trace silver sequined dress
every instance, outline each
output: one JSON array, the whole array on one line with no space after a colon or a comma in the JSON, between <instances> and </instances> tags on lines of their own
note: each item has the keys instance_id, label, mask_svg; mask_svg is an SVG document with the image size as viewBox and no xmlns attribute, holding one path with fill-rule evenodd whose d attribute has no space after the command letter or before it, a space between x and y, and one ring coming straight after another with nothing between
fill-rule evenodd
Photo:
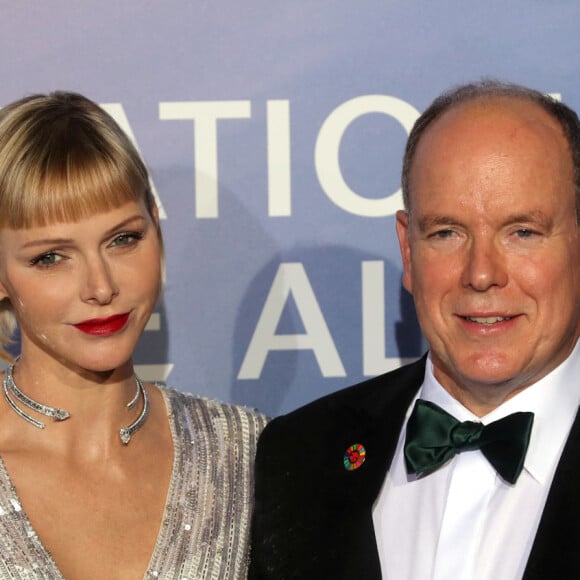
<instances>
[{"instance_id":1,"label":"silver sequined dress","mask_svg":"<svg viewBox=\"0 0 580 580\"><path fill-rule=\"evenodd\" d=\"M182 580L239 580L246 577L251 507L253 492L253 465L257 439L266 422L265 416L251 410L179 393L169 389L162 389L169 412L174 448L173 470L163 522L145 579ZM30 524L21 506L16 491L0 458L0 580L64 580L62 575Z\"/></svg>"}]
</instances>

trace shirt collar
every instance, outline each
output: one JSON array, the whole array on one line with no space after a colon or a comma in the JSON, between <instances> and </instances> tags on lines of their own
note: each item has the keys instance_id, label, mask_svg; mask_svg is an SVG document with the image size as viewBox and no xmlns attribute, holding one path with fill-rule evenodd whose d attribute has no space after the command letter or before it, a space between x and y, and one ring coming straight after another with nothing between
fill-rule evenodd
<instances>
[{"instance_id":1,"label":"shirt collar","mask_svg":"<svg viewBox=\"0 0 580 580\"><path fill-rule=\"evenodd\" d=\"M477 417L449 394L435 378L430 357L427 362L424 382L419 394L419 398L433 402L461 421L478 421L487 424L519 411L529 411L534 413L534 420L530 442L526 456L524 467L537 482L545 484L554 471L577 413L580 400L580 340L567 359L541 380L528 387L483 417Z\"/></svg>"}]
</instances>

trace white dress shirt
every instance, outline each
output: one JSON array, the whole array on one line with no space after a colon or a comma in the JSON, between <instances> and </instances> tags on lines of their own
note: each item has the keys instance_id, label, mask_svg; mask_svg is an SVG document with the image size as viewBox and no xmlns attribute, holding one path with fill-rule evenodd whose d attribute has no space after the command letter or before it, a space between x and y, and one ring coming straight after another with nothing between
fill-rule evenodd
<instances>
[{"instance_id":1,"label":"white dress shirt","mask_svg":"<svg viewBox=\"0 0 580 580\"><path fill-rule=\"evenodd\" d=\"M486 424L518 411L530 411L534 413L533 429L523 471L515 485L508 484L500 477L479 450L467 451L459 454L433 473L420 477L406 475L403 451L406 423L414 405L414 400L408 411L391 467L373 509L373 519L383 579L394 580L515 580L522 577L538 526L553 476L580 403L580 340L569 358L546 377L516 395L484 417L476 417L449 394L435 379L431 361L427 361L425 379L417 397L435 403L461 421L479 421Z\"/></svg>"}]
</instances>

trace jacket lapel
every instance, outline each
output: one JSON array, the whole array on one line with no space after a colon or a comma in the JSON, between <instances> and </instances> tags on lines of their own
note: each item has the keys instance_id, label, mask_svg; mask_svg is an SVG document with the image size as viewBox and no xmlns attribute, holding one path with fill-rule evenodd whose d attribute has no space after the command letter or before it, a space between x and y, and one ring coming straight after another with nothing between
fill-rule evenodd
<instances>
[{"instance_id":1,"label":"jacket lapel","mask_svg":"<svg viewBox=\"0 0 580 580\"><path fill-rule=\"evenodd\" d=\"M580 567L580 492L580 414L577 414L554 477L524 575L524 580L544 580L548 578L568 579L577 578Z\"/></svg>"},{"instance_id":2,"label":"jacket lapel","mask_svg":"<svg viewBox=\"0 0 580 580\"><path fill-rule=\"evenodd\" d=\"M367 580L381 580L380 565L372 517L372 510L392 461L405 415L424 378L424 359L411 366L402 368L399 373L389 374L389 381L380 376L376 380L378 384L376 389L367 389L364 397L353 398L350 405L347 401L340 402L341 407L330 414L340 418L339 427L334 434L334 448L331 455L336 457L336 469L329 479L335 482L330 500L339 503L341 498L352 498L352 506L345 511L334 513L340 517L336 522L337 530L341 530L342 538L336 538L338 545L357 545L357 558L352 558L340 578L363 578ZM349 446L358 443L366 448L366 460L360 468L352 471L345 470L340 460ZM326 513L330 514L331 510L327 509Z\"/></svg>"},{"instance_id":3,"label":"jacket lapel","mask_svg":"<svg viewBox=\"0 0 580 580\"><path fill-rule=\"evenodd\" d=\"M252 580L279 578L290 579L381 580L381 572L372 519L372 509L392 460L405 414L424 377L424 360L320 399L288 415L273 420L262 433L256 459L255 501L252 534L252 554L248 578ZM344 457L347 447L358 443L366 448L365 462L357 469L345 470Z\"/></svg>"}]
</instances>

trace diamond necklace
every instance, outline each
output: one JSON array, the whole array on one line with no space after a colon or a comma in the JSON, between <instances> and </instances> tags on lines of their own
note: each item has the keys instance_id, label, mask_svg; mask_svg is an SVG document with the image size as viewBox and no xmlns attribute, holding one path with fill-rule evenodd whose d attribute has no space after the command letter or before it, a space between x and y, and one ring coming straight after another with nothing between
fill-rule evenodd
<instances>
[{"instance_id":1,"label":"diamond necklace","mask_svg":"<svg viewBox=\"0 0 580 580\"><path fill-rule=\"evenodd\" d=\"M39 429L45 429L45 424L29 415L25 410L18 406L13 397L23 405L58 422L66 420L70 417L70 413L64 409L47 406L40 403L30 398L21 391L15 383L13 377L13 369L14 365L12 363L5 371L2 383L3 391L6 400L9 405L19 416ZM143 398L143 407L141 412L135 421L119 430L119 435L122 443L126 445L130 442L132 435L144 425L149 413L149 397L140 379L136 376L136 392L133 398L127 405L127 409L131 409L135 407L141 397Z\"/></svg>"}]
</instances>

